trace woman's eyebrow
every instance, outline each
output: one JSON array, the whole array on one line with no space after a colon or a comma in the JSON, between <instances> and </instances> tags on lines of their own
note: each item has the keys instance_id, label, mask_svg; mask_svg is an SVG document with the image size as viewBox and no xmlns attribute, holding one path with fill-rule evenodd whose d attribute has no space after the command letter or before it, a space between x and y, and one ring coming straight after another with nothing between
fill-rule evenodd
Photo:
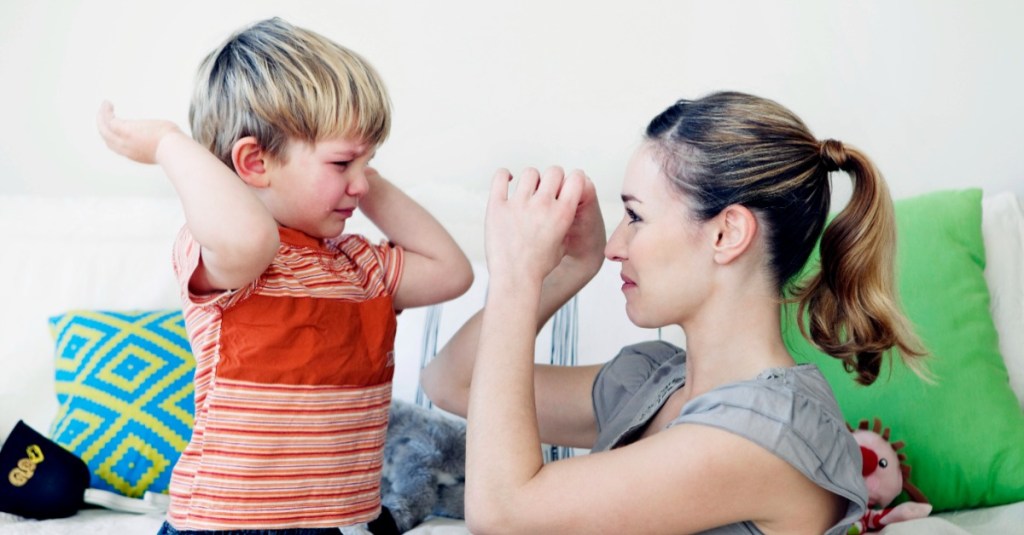
<instances>
[{"instance_id":1,"label":"woman's eyebrow","mask_svg":"<svg viewBox=\"0 0 1024 535\"><path fill-rule=\"evenodd\" d=\"M642 201L641 201L634 196L629 194L623 194L622 193L621 198L623 202L624 203L632 201L634 202L641 203L642 205Z\"/></svg>"}]
</instances>

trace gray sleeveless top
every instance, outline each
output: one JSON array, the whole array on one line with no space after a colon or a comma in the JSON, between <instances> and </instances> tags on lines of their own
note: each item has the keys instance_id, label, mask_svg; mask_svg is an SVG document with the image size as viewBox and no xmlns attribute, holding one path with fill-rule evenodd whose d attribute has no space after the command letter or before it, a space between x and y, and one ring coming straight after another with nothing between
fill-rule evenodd
<instances>
[{"instance_id":1,"label":"gray sleeveless top","mask_svg":"<svg viewBox=\"0 0 1024 535\"><path fill-rule=\"evenodd\" d=\"M689 401L669 426L684 423L708 425L732 432L756 443L788 462L816 484L848 500L847 512L843 519L827 531L825 535L844 535L851 524L866 512L867 492L861 473L861 457L858 445L850 434L830 388L815 365L800 365L792 368L769 368L753 379L724 385ZM646 342L623 348L617 357L603 366L595 380L592 395L599 435L591 451L608 450L634 442L668 397L685 383L685 350L664 342ZM763 533L751 522L743 522L706 531L718 535Z\"/></svg>"}]
</instances>

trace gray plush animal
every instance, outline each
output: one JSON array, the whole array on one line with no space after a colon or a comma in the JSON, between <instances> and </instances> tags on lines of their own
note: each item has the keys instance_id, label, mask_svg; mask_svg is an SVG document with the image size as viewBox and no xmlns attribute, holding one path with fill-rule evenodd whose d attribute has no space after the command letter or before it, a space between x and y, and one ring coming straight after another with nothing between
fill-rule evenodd
<instances>
[{"instance_id":1,"label":"gray plush animal","mask_svg":"<svg viewBox=\"0 0 1024 535\"><path fill-rule=\"evenodd\" d=\"M383 511L380 517L366 527L375 535L407 532L430 515L464 519L465 444L466 432L465 421L408 402L393 400L390 407L381 486Z\"/></svg>"}]
</instances>

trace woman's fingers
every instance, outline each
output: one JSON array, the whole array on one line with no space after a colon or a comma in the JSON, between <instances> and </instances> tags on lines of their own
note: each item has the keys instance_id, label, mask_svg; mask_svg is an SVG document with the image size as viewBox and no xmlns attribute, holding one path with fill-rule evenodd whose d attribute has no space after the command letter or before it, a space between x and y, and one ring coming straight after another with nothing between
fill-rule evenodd
<instances>
[{"instance_id":1,"label":"woman's fingers","mask_svg":"<svg viewBox=\"0 0 1024 535\"><path fill-rule=\"evenodd\" d=\"M596 200L596 189L592 181L585 173L585 172L579 169L575 169L570 172L570 176L575 175L579 175L583 181L580 202L582 204L592 201L590 200Z\"/></svg>"},{"instance_id":2,"label":"woman's fingers","mask_svg":"<svg viewBox=\"0 0 1024 535\"><path fill-rule=\"evenodd\" d=\"M549 198L557 198L564 179L564 172L562 168L558 166L553 166L546 169L542 177L539 185L537 189L537 194Z\"/></svg>"},{"instance_id":3,"label":"woman's fingers","mask_svg":"<svg viewBox=\"0 0 1024 535\"><path fill-rule=\"evenodd\" d=\"M508 197L509 182L513 179L511 174L506 168L501 168L493 175L492 180L490 196L492 204L495 201L506 201Z\"/></svg>"},{"instance_id":4,"label":"woman's fingers","mask_svg":"<svg viewBox=\"0 0 1024 535\"><path fill-rule=\"evenodd\" d=\"M526 168L520 175L515 190L514 196L519 199L524 201L532 197L536 192L541 179L540 175L536 169L532 168Z\"/></svg>"},{"instance_id":5,"label":"woman's fingers","mask_svg":"<svg viewBox=\"0 0 1024 535\"><path fill-rule=\"evenodd\" d=\"M593 186L582 171L574 171L566 175L562 168L553 166L540 173L534 168L525 169L510 191L511 174L505 169L498 170L493 177L486 219L485 242L489 267L532 277L544 277L557 265L566 252L566 238L577 219L581 210L588 211L594 199Z\"/></svg>"},{"instance_id":6,"label":"woman's fingers","mask_svg":"<svg viewBox=\"0 0 1024 535\"><path fill-rule=\"evenodd\" d=\"M558 199L570 205L574 213L583 196L584 189L588 181L584 173L579 170L574 170L563 180L558 195Z\"/></svg>"},{"instance_id":7,"label":"woman's fingers","mask_svg":"<svg viewBox=\"0 0 1024 535\"><path fill-rule=\"evenodd\" d=\"M516 199L522 201L528 201L533 198L562 199L570 194L576 201L580 201L589 181L584 173L580 170L575 170L567 176L562 168L558 166L551 166L541 174L534 168L526 168L520 175L510 195L508 191L508 184L513 178L508 169L499 169L492 179L492 197L501 192L500 199ZM571 181L573 186L565 190L566 184Z\"/></svg>"}]
</instances>

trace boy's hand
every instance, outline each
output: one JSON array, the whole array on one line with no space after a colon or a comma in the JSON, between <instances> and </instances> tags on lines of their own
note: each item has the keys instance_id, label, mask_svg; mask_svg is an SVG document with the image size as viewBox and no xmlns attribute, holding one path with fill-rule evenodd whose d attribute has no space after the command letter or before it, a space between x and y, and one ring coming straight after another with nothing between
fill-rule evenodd
<instances>
[{"instance_id":1,"label":"boy's hand","mask_svg":"<svg viewBox=\"0 0 1024 535\"><path fill-rule=\"evenodd\" d=\"M97 116L97 126L100 134L109 148L119 154L137 162L148 164L156 164L156 154L161 140L170 133L181 133L180 129L172 122L163 120L126 120L115 117L112 104L106 101L102 103Z\"/></svg>"},{"instance_id":2,"label":"boy's hand","mask_svg":"<svg viewBox=\"0 0 1024 535\"><path fill-rule=\"evenodd\" d=\"M381 178L381 176L375 168L367 166L364 171L364 174L367 180L370 181Z\"/></svg>"}]
</instances>

